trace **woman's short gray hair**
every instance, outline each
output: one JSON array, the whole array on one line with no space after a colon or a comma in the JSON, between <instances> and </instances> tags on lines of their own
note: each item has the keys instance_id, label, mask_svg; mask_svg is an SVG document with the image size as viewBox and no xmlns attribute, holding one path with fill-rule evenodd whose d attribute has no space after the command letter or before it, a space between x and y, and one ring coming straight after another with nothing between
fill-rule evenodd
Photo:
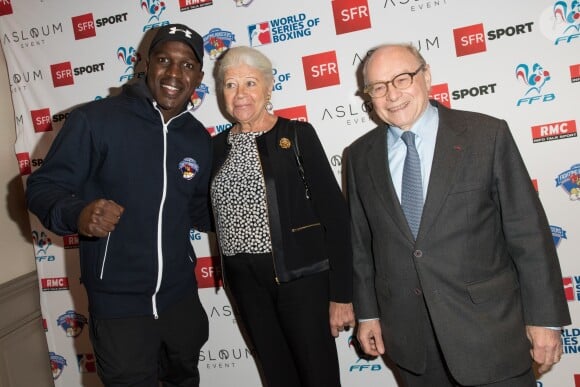
<instances>
[{"instance_id":1,"label":"woman's short gray hair","mask_svg":"<svg viewBox=\"0 0 580 387\"><path fill-rule=\"evenodd\" d=\"M223 54L219 58L217 62L216 83L216 89L222 89L225 71L230 67L245 64L258 70L263 76L267 83L273 82L274 78L271 60L262 53L256 49L246 46L237 46L229 49Z\"/></svg>"}]
</instances>

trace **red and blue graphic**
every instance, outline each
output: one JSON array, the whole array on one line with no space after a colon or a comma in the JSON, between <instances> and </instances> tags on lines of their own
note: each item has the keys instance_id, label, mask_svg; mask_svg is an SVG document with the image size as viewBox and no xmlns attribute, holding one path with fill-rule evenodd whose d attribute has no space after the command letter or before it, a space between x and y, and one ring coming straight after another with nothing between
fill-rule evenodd
<instances>
[{"instance_id":1,"label":"red and blue graphic","mask_svg":"<svg viewBox=\"0 0 580 387\"><path fill-rule=\"evenodd\" d=\"M76 338L82 333L84 326L88 323L88 319L83 315L72 310L68 310L57 318L57 325L61 327L65 332L67 337L71 337Z\"/></svg>"},{"instance_id":2,"label":"red and blue graphic","mask_svg":"<svg viewBox=\"0 0 580 387\"><path fill-rule=\"evenodd\" d=\"M574 0L570 2L568 1L558 1L554 3L553 10L556 20L564 21L567 25L563 32L565 34L572 31L572 33L576 32L580 32L580 1Z\"/></svg>"},{"instance_id":3,"label":"red and blue graphic","mask_svg":"<svg viewBox=\"0 0 580 387\"><path fill-rule=\"evenodd\" d=\"M567 301L580 301L580 275L577 276L563 277L563 284L565 295Z\"/></svg>"},{"instance_id":4,"label":"red and blue graphic","mask_svg":"<svg viewBox=\"0 0 580 387\"><path fill-rule=\"evenodd\" d=\"M571 166L568 170L564 171L557 176L555 180L556 184L556 187L560 187L568 194L570 201L576 201L580 200L580 164L576 164Z\"/></svg>"},{"instance_id":5,"label":"red and blue graphic","mask_svg":"<svg viewBox=\"0 0 580 387\"><path fill-rule=\"evenodd\" d=\"M65 358L64 357L53 352L49 352L50 363L52 374L54 380L58 379L61 375L63 371L65 366L67 366L67 362Z\"/></svg>"},{"instance_id":6,"label":"red and blue graphic","mask_svg":"<svg viewBox=\"0 0 580 387\"><path fill-rule=\"evenodd\" d=\"M93 353L83 353L81 354L77 354L77 362L79 371L81 374L92 373L96 373L96 361L95 357Z\"/></svg>"},{"instance_id":7,"label":"red and blue graphic","mask_svg":"<svg viewBox=\"0 0 580 387\"><path fill-rule=\"evenodd\" d=\"M196 88L196 89L190 98L191 103L193 104L193 109L194 111L198 109L202 104L205 98L209 93L209 88L206 84L202 83L201 83L199 87Z\"/></svg>"},{"instance_id":8,"label":"red and blue graphic","mask_svg":"<svg viewBox=\"0 0 580 387\"><path fill-rule=\"evenodd\" d=\"M557 45L563 42L570 43L575 39L580 38L580 2L576 0L569 1L559 0L554 3L553 8L553 15L555 20L555 24L561 27L561 36L559 36L555 39L554 44Z\"/></svg>"},{"instance_id":9,"label":"red and blue graphic","mask_svg":"<svg viewBox=\"0 0 580 387\"><path fill-rule=\"evenodd\" d=\"M141 57L139 52L132 46L126 47L121 46L117 50L117 59L123 63L126 67L124 71L126 73L129 71L133 71L136 65L141 61Z\"/></svg>"},{"instance_id":10,"label":"red and blue graphic","mask_svg":"<svg viewBox=\"0 0 580 387\"><path fill-rule=\"evenodd\" d=\"M536 62L531 65L523 63L517 65L515 71L516 78L523 82L528 87L524 95L525 96L517 101L517 107L524 103L531 104L537 101L548 102L555 100L555 95L551 93L546 94L542 94L542 90L547 82L551 80L551 76L549 71L545 69L542 65Z\"/></svg>"},{"instance_id":11,"label":"red and blue graphic","mask_svg":"<svg viewBox=\"0 0 580 387\"><path fill-rule=\"evenodd\" d=\"M141 0L141 8L147 12L150 16L148 23L154 20L159 21L161 15L166 9L166 5L164 1L158 0Z\"/></svg>"},{"instance_id":12,"label":"red and blue graphic","mask_svg":"<svg viewBox=\"0 0 580 387\"><path fill-rule=\"evenodd\" d=\"M539 63L534 63L531 67L526 64L519 64L516 68L516 77L521 80L530 87L525 94L526 95L533 91L537 92L537 94L540 94L542 89L546 82L551 79L549 71L545 70Z\"/></svg>"},{"instance_id":13,"label":"red and blue graphic","mask_svg":"<svg viewBox=\"0 0 580 387\"><path fill-rule=\"evenodd\" d=\"M160 18L162 14L166 9L166 5L165 1L159 0L140 0L140 5L141 9L145 11L150 16L148 20L146 25L143 27L143 31L145 31L166 25L171 23L168 21L161 21Z\"/></svg>"},{"instance_id":14,"label":"red and blue graphic","mask_svg":"<svg viewBox=\"0 0 580 387\"><path fill-rule=\"evenodd\" d=\"M215 60L233 44L231 43L236 41L235 36L232 32L218 28L212 28L207 34L203 36L204 46L205 51L209 54L210 59Z\"/></svg>"},{"instance_id":15,"label":"red and blue graphic","mask_svg":"<svg viewBox=\"0 0 580 387\"><path fill-rule=\"evenodd\" d=\"M32 233L32 237L33 243L35 247L35 255L38 262L48 261L50 262L55 260L55 257L53 255L49 255L48 252L49 247L53 245L50 237L43 231L39 231L33 230Z\"/></svg>"},{"instance_id":16,"label":"red and blue graphic","mask_svg":"<svg viewBox=\"0 0 580 387\"><path fill-rule=\"evenodd\" d=\"M567 239L567 235L566 230L565 231L562 227L551 225L550 224L550 228L555 246L558 247L563 239Z\"/></svg>"},{"instance_id":17,"label":"red and blue graphic","mask_svg":"<svg viewBox=\"0 0 580 387\"><path fill-rule=\"evenodd\" d=\"M270 31L270 27L268 22L262 22L248 26L248 30L250 43L250 46L254 47L258 46L272 43L272 37Z\"/></svg>"},{"instance_id":18,"label":"red and blue graphic","mask_svg":"<svg viewBox=\"0 0 580 387\"><path fill-rule=\"evenodd\" d=\"M182 177L187 180L192 180L196 175L199 170L199 165L195 159L188 157L179 162L178 167L182 174Z\"/></svg>"}]
</instances>

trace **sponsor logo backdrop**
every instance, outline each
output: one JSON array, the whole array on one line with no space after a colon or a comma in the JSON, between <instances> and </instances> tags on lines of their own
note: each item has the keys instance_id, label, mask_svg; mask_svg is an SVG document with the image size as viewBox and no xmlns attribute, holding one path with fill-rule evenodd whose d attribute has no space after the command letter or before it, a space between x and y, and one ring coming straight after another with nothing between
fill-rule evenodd
<instances>
[{"instance_id":1,"label":"sponsor logo backdrop","mask_svg":"<svg viewBox=\"0 0 580 387\"><path fill-rule=\"evenodd\" d=\"M574 322L561 335L566 355L554 370L538 379L538 386L576 387L580 385L580 260L577 247L580 241L580 143L577 136L580 84L580 9L577 1L427 0L332 0L275 3L264 0L139 0L94 2L66 0L56 3L34 0L0 0L0 39L6 58L15 113L17 138L14 151L23 180L41 164L50 144L74 106L113 94L126 82L143 76L150 29L173 22L185 23L196 29L204 38L206 79L192 97L196 115L213 135L230 127L217 106L215 88L211 75L215 59L228 47L247 44L258 48L273 60L276 83L272 94L276 114L313 123L318 132L339 183L341 179L341 154L350 142L375 126L367 106L359 94L356 71L370 47L387 42L410 42L416 45L432 66L433 82L431 97L448 106L492 114L508 121L548 214L563 269L563 282ZM95 372L95 359L88 339L86 298L79 277L77 236L58 237L46 229L31 215L34 245L32 252L37 262L43 318L50 354L55 386L101 386ZM261 385L252 355L240 334L233 311L221 287L219 266L211 236L192 232L190 236L199 258L196 270L202 299L210 319L210 339L199 355L203 386ZM358 356L351 342L351 332L344 332L337 340L344 386L396 386L388 364L381 359L367 360Z\"/></svg>"}]
</instances>

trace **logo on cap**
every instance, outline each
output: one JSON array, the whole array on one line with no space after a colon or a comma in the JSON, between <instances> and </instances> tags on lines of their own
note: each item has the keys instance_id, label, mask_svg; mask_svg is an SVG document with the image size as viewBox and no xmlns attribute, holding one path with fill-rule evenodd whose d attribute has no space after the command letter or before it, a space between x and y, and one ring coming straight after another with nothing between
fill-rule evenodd
<instances>
[{"instance_id":1,"label":"logo on cap","mask_svg":"<svg viewBox=\"0 0 580 387\"><path fill-rule=\"evenodd\" d=\"M184 29L180 29L176 27L171 27L169 33L170 34L175 35L177 31L179 31L183 33L187 38L191 38L192 36L192 35L191 31Z\"/></svg>"}]
</instances>

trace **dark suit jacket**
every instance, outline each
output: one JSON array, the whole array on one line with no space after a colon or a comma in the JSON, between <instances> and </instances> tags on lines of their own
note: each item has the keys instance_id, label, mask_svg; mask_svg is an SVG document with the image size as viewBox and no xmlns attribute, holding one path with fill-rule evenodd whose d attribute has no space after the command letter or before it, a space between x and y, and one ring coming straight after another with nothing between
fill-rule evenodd
<instances>
[{"instance_id":1,"label":"dark suit jacket","mask_svg":"<svg viewBox=\"0 0 580 387\"><path fill-rule=\"evenodd\" d=\"M376 128L355 141L347 150L347 175L354 255L354 306L358 319L380 318L383 337L389 356L403 368L420 373L425 370L424 325L429 312L433 327L451 373L462 384L483 384L517 375L530 367L529 341L526 337L525 325L558 327L569 324L570 318L563 290L560 267L545 214L506 122L483 114L447 109L439 104L439 126L431 174L419 232L414 241L395 191L387 164L386 126Z\"/></svg>"}]
</instances>

